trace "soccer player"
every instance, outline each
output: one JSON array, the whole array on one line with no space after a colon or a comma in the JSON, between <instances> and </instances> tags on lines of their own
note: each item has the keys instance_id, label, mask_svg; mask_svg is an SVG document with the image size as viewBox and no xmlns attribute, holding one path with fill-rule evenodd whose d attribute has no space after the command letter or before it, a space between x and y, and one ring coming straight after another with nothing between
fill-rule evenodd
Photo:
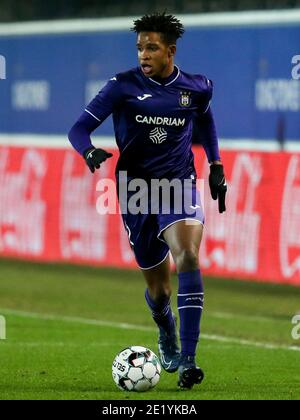
<instances>
[{"instance_id":1,"label":"soccer player","mask_svg":"<svg viewBox=\"0 0 300 420\"><path fill-rule=\"evenodd\" d=\"M203 229L204 217L196 182L193 153L191 149L193 128L197 127L197 132L205 150L210 166L209 184L212 198L218 201L219 213L225 212L225 196L227 188L219 152L217 136L210 104L213 88L212 82L203 75L194 75L184 72L175 65L176 41L184 34L184 27L176 17L163 13L146 15L135 21L132 29L137 35L137 46L139 66L128 71L114 75L87 107L68 134L73 146L83 157L92 173L112 154L93 146L89 135L112 113L116 140L120 153L116 169L116 176L120 201L120 186L134 179L143 179L149 186L152 179L183 180L191 180L190 186L173 194L169 213L162 212L160 206L158 212L145 214L122 210L122 217L137 263L142 271L147 284L145 297L159 330L159 352L162 365L167 372L179 372L179 387L188 389L202 381L204 374L195 361L197 343L200 335L200 320L203 307L204 294L199 262L199 250ZM181 349L179 349L176 331L176 320L170 306L171 288L169 251L175 262L179 282L177 300L179 316ZM189 213L183 207L179 213L175 208L174 195L182 194L183 201L188 196L193 198ZM152 197L148 196L150 207Z\"/></svg>"}]
</instances>

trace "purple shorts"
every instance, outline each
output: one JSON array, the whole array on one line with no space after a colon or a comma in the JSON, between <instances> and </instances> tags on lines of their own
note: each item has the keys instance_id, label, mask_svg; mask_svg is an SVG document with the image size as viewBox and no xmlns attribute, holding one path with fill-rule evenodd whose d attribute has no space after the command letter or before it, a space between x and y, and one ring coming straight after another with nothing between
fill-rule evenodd
<instances>
[{"instance_id":1,"label":"purple shorts","mask_svg":"<svg viewBox=\"0 0 300 420\"><path fill-rule=\"evenodd\" d=\"M190 179L185 183L181 180L181 190L178 182L177 189L171 189L170 194L161 193L158 200L157 187L155 195L151 189L139 189L139 200L132 199L136 192L132 193L128 192L126 197L123 201L119 198L123 222L128 235L129 242L134 252L137 263L142 270L153 268L158 265L166 259L170 249L164 240L163 233L169 226L179 221L186 220L192 220L204 224L204 214L200 197L200 193L196 187L196 180ZM138 212L138 208L142 208L142 212ZM126 212L123 210L127 206ZM134 205L138 202L138 206Z\"/></svg>"}]
</instances>

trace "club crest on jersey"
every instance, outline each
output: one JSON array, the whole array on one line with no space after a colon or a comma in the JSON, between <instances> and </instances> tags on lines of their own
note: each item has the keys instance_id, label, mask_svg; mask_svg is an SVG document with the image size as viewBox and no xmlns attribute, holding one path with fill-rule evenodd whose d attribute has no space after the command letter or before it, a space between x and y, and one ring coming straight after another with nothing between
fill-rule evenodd
<instances>
[{"instance_id":1,"label":"club crest on jersey","mask_svg":"<svg viewBox=\"0 0 300 420\"><path fill-rule=\"evenodd\" d=\"M185 92L180 92L180 97L179 102L182 107L189 107L191 104L191 92L187 92L183 91Z\"/></svg>"}]
</instances>

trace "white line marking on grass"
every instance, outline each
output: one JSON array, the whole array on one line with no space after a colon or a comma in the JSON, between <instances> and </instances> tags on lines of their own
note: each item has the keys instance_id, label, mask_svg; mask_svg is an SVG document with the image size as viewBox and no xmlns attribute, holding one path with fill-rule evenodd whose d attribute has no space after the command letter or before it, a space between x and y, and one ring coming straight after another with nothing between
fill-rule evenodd
<instances>
[{"instance_id":1,"label":"white line marking on grass","mask_svg":"<svg viewBox=\"0 0 300 420\"><path fill-rule=\"evenodd\" d=\"M144 326L125 323L112 322L79 317L63 316L30 312L8 309L0 309L0 313L8 315L12 315L22 317L36 319L54 321L60 321L71 322L88 325L101 326L115 328L119 329L134 330L153 332L157 332L157 328ZM270 343L265 343L225 336L205 334L201 334L201 338L212 341L217 341L225 343L233 343L245 346L253 346L259 348L277 350L300 351L300 346L289 346Z\"/></svg>"},{"instance_id":2,"label":"white line marking on grass","mask_svg":"<svg viewBox=\"0 0 300 420\"><path fill-rule=\"evenodd\" d=\"M42 342L37 341L29 342L31 341L26 342L14 341L8 341L6 340L5 344L6 348L8 346L29 347L38 347L42 346L57 347L71 347L78 348L78 347L82 348L82 343L78 343L78 344L71 342L50 342L40 341ZM112 346L112 342L88 342L88 346L91 347L107 347ZM123 344L119 344L120 348ZM114 341L113 345L117 344Z\"/></svg>"},{"instance_id":3,"label":"white line marking on grass","mask_svg":"<svg viewBox=\"0 0 300 420\"><path fill-rule=\"evenodd\" d=\"M100 326L132 330L149 331L153 332L158 330L153 327L123 323L114 322L101 320L90 319L86 318L69 316L61 316L55 315L30 312L18 310L6 309L0 309L0 313L5 314L9 314L17 316L35 319L38 319L54 321L62 321L78 323L82 324Z\"/></svg>"},{"instance_id":4,"label":"white line marking on grass","mask_svg":"<svg viewBox=\"0 0 300 420\"><path fill-rule=\"evenodd\" d=\"M218 341L226 343L232 343L247 346L252 346L260 348L276 350L279 349L279 350L300 351L300 346L288 346L270 343L265 343L252 341L244 339L214 335L201 334L201 337L208 340Z\"/></svg>"},{"instance_id":5,"label":"white line marking on grass","mask_svg":"<svg viewBox=\"0 0 300 420\"><path fill-rule=\"evenodd\" d=\"M235 314L227 312L207 312L207 315L213 317L223 319L237 319L235 318L243 319L249 321L268 322L278 322L278 319L273 318L271 317L255 316L240 314Z\"/></svg>"}]
</instances>

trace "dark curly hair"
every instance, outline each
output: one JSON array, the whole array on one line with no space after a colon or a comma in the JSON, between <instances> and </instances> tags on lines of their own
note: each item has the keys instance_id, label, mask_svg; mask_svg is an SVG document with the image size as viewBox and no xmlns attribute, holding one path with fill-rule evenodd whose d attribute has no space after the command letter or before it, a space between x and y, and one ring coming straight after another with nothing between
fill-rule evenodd
<instances>
[{"instance_id":1,"label":"dark curly hair","mask_svg":"<svg viewBox=\"0 0 300 420\"><path fill-rule=\"evenodd\" d=\"M169 44L176 44L177 39L183 36L184 31L184 27L181 23L175 16L171 15L167 15L165 11L162 13L157 13L149 15L145 15L139 19L134 21L134 25L130 30L137 33L144 32L157 32L161 34L165 43Z\"/></svg>"}]
</instances>

